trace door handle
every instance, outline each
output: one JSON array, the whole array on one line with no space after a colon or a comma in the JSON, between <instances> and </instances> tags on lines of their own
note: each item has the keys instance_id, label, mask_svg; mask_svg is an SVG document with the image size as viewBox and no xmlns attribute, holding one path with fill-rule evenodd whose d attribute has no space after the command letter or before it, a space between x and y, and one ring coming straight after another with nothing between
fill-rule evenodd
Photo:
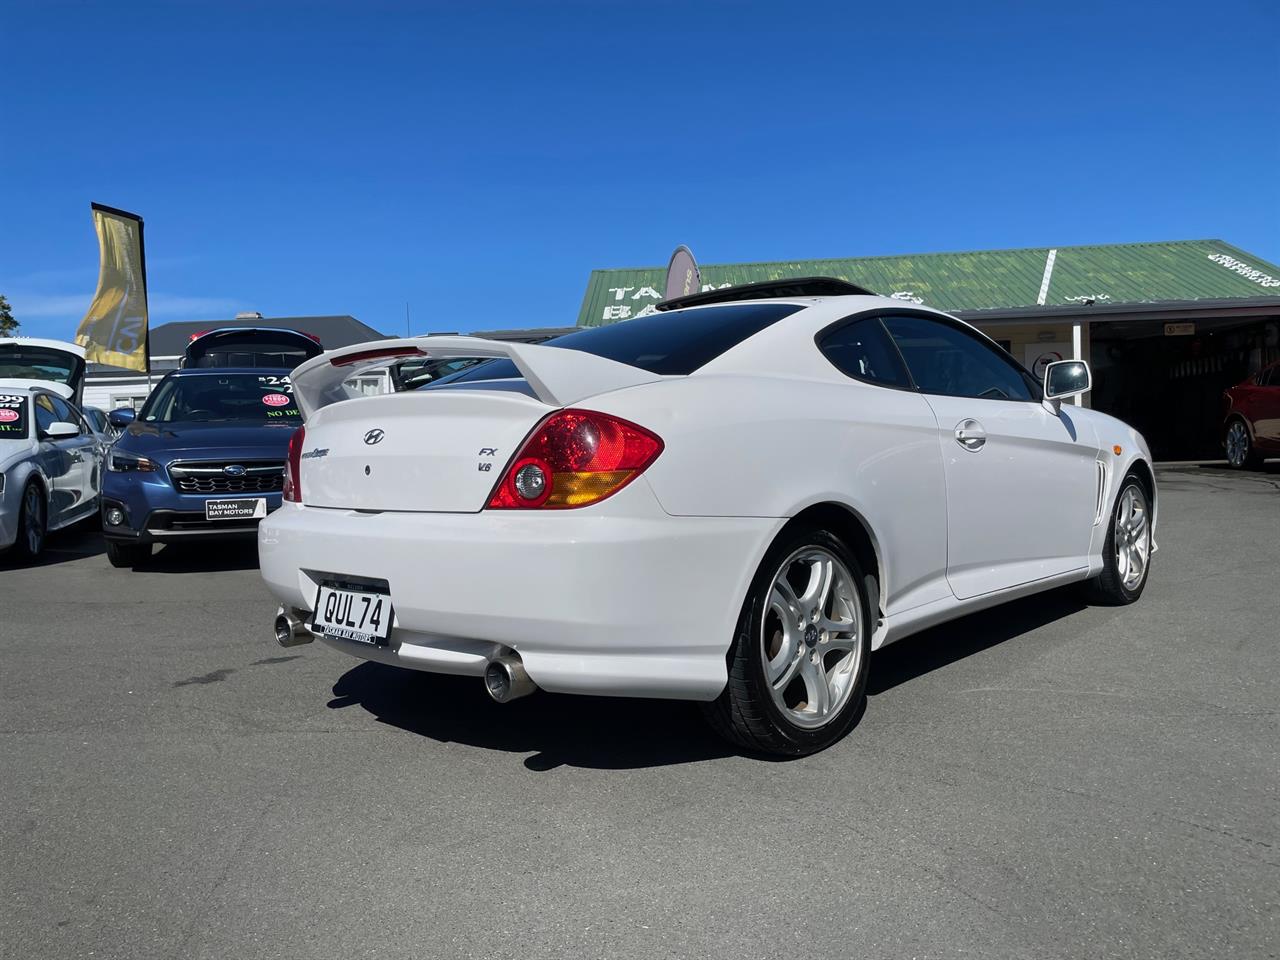
<instances>
[{"instance_id":1,"label":"door handle","mask_svg":"<svg viewBox=\"0 0 1280 960\"><path fill-rule=\"evenodd\" d=\"M982 426L978 421L971 419L965 419L956 426L954 433L956 441L965 449L971 452L979 452L986 443L987 436Z\"/></svg>"}]
</instances>

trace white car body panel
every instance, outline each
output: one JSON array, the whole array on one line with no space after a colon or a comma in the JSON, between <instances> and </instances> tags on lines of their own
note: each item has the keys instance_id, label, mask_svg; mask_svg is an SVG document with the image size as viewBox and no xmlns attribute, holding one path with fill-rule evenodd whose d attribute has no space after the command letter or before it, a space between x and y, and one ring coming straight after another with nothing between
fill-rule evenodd
<instances>
[{"instance_id":1,"label":"white car body panel","mask_svg":"<svg viewBox=\"0 0 1280 960\"><path fill-rule=\"evenodd\" d=\"M1007 587L1088 568L1092 523L1063 528L1062 516L1094 517L1097 503L1097 439L1092 423L1075 415L1075 406L923 395L938 418L938 439L946 470L948 582L958 599L967 599ZM981 449L971 452L957 441L955 433L965 421L980 424L987 437Z\"/></svg>"},{"instance_id":2,"label":"white car body panel","mask_svg":"<svg viewBox=\"0 0 1280 960\"><path fill-rule=\"evenodd\" d=\"M287 503L259 526L261 568L268 587L296 616L306 615L326 574L388 581L395 613L389 647L326 638L326 642L354 656L419 669L480 675L489 658L515 650L535 683L553 691L705 699L716 697L726 681L726 656L744 598L765 552L788 521L812 506L837 507L865 532L877 566L873 648L964 613L1096 574L1119 481L1139 459L1149 469L1150 455L1137 432L1112 418L1073 405L933 396L852 380L815 348L815 337L835 322L875 309L943 315L886 298L853 296L789 301L804 308L737 344L688 376L665 377L571 349L435 337L376 342L308 361L294 372L294 388L307 417L301 476L304 505ZM621 417L660 435L665 449L640 478L603 502L576 510L487 510L487 498L521 443L545 416L568 405ZM332 360L368 350L419 349L438 357L491 356L511 359L529 383L495 381L349 400L342 385L360 364L334 366ZM982 421L988 440L976 454L958 445L953 430L968 417ZM383 431L376 444L364 440L369 430Z\"/></svg>"}]
</instances>

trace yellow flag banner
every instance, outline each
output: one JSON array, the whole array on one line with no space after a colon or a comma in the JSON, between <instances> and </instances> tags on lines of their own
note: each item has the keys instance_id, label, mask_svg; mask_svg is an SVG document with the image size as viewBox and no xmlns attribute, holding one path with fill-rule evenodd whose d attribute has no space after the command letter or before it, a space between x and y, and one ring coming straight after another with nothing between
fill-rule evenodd
<instances>
[{"instance_id":1,"label":"yellow flag banner","mask_svg":"<svg viewBox=\"0 0 1280 960\"><path fill-rule=\"evenodd\" d=\"M142 232L143 220L135 215L93 203L92 214L100 248L100 273L93 301L77 332L76 342L85 348L87 360L146 372L148 363L147 350L148 317Z\"/></svg>"}]
</instances>

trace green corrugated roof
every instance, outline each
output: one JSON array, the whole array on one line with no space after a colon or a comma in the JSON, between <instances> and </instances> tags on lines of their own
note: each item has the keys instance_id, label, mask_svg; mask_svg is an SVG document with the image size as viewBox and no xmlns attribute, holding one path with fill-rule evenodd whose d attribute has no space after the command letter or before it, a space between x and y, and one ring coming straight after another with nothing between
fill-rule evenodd
<instances>
[{"instance_id":1,"label":"green corrugated roof","mask_svg":"<svg viewBox=\"0 0 1280 960\"><path fill-rule=\"evenodd\" d=\"M885 295L950 311L1072 305L1091 298L1098 304L1112 304L1273 297L1280 303L1280 268L1220 240L1166 242L964 252L900 256L716 265L702 265L703 289L785 277L818 275L842 278ZM596 270L591 273L577 325L592 326L636 316L660 300L666 267ZM1043 299L1040 292L1051 250L1054 262Z\"/></svg>"}]
</instances>

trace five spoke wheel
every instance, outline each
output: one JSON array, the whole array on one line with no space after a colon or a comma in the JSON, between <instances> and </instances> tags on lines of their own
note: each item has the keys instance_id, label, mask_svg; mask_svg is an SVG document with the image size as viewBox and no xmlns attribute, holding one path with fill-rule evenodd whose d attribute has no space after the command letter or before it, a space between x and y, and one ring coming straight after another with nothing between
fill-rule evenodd
<instances>
[{"instance_id":1,"label":"five spoke wheel","mask_svg":"<svg viewBox=\"0 0 1280 960\"><path fill-rule=\"evenodd\" d=\"M1131 484L1123 490L1116 512L1114 523L1114 537L1117 571L1125 589L1131 591L1137 588L1144 578L1150 555L1151 541L1148 504L1145 494L1137 484Z\"/></svg>"},{"instance_id":2,"label":"five spoke wheel","mask_svg":"<svg viewBox=\"0 0 1280 960\"><path fill-rule=\"evenodd\" d=\"M792 553L777 570L770 591L760 637L768 685L776 707L795 725L807 728L820 727L845 706L858 678L861 656L862 614L857 585L848 567L828 549L809 545Z\"/></svg>"}]
</instances>

